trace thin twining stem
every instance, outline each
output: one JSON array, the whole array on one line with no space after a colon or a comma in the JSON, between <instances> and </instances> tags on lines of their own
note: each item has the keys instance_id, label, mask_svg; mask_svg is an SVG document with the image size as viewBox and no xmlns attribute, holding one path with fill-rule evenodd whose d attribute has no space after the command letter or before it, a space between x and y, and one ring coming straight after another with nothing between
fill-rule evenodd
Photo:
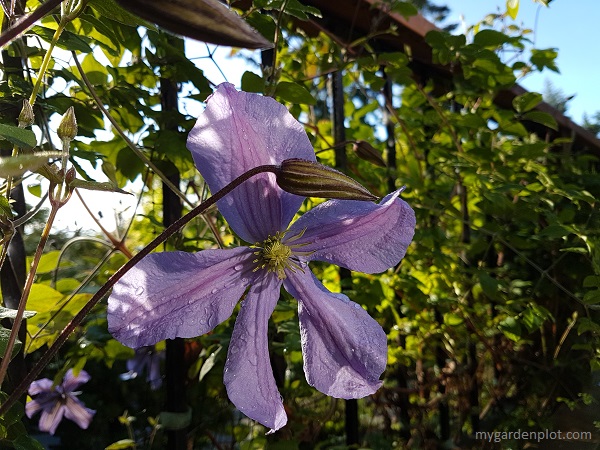
<instances>
[{"instance_id":1,"label":"thin twining stem","mask_svg":"<svg viewBox=\"0 0 600 450\"><path fill-rule=\"evenodd\" d=\"M114 247L122 253L130 260L133 256L131 252L124 243L124 239L119 239L103 227L99 220L97 218L92 212L84 200L78 189L76 189L75 192L84 207L90 216L96 224L104 234L110 241Z\"/></svg>"},{"instance_id":2,"label":"thin twining stem","mask_svg":"<svg viewBox=\"0 0 600 450\"><path fill-rule=\"evenodd\" d=\"M40 5L38 8L28 15L22 18L0 35L0 48L3 48L7 44L11 42L27 30L38 20L45 16L53 9L60 4L62 0L48 0Z\"/></svg>"},{"instance_id":3,"label":"thin twining stem","mask_svg":"<svg viewBox=\"0 0 600 450\"><path fill-rule=\"evenodd\" d=\"M172 224L137 254L113 274L109 279L94 295L71 321L66 326L54 342L40 358L35 365L0 407L0 416L6 413L9 409L29 387L45 366L49 363L71 334L96 304L103 298L118 281L142 259L182 228L187 223L213 205L228 194L245 181L258 174L267 172L278 173L280 167L273 165L264 165L253 168L241 175L212 196Z\"/></svg>"},{"instance_id":4,"label":"thin twining stem","mask_svg":"<svg viewBox=\"0 0 600 450\"><path fill-rule=\"evenodd\" d=\"M64 202L57 201L53 201L50 213L34 255L30 270L25 282L15 318L13 322L11 331L6 345L6 349L0 364L0 385L2 385L7 372L12 353L23 318L27 300L34 280L38 265L42 255L45 246L50 234L50 231L59 208L63 206Z\"/></svg>"}]
</instances>

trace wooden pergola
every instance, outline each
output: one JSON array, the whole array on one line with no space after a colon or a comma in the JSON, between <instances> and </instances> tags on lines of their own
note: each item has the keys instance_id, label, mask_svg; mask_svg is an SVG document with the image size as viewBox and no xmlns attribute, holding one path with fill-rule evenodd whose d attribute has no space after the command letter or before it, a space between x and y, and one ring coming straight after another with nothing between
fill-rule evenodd
<instances>
[{"instance_id":1,"label":"wooden pergola","mask_svg":"<svg viewBox=\"0 0 600 450\"><path fill-rule=\"evenodd\" d=\"M357 54L363 50L359 47L351 47L351 43L360 38L370 35L376 36L370 41L381 52L405 52L409 47L411 61L410 66L416 77L431 80L441 87L449 85L452 81L454 68L433 63L432 50L425 40L426 33L439 28L420 15L406 18L396 12L390 11L389 4L380 0L304 0L303 3L318 8L322 14L322 18L314 18L298 25L310 35L315 35L319 32L324 32L350 52ZM578 125L549 104L542 102L535 108L553 116L558 125L558 131L530 122L525 122L523 126L542 137L567 137L572 139L572 147L579 150L585 149L600 156L600 141L594 134ZM528 91L516 83L511 89L499 92L494 100L495 104L504 109L512 109L512 102L515 97ZM389 32L391 27L395 28L393 34Z\"/></svg>"}]
</instances>

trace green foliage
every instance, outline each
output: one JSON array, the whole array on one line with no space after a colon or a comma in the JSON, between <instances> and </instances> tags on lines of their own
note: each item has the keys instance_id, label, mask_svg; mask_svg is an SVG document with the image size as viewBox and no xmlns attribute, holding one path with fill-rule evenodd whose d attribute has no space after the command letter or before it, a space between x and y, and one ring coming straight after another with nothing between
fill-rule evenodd
<instances>
[{"instance_id":1,"label":"green foliage","mask_svg":"<svg viewBox=\"0 0 600 450\"><path fill-rule=\"evenodd\" d=\"M322 33L310 38L301 23L322 14L298 0L255 0L245 19L271 42L279 34L276 66L243 73L240 86L246 91L270 94L283 103L302 121L322 163L335 165L328 75L342 69L347 144L364 141L387 161L387 167L378 167L348 151L347 172L380 197L393 187L407 186L402 195L417 213L417 234L402 264L383 274L353 274L350 280L342 280L336 267L317 263L312 269L330 290L343 291L369 311L388 333L389 356L382 389L360 403L363 448L402 448L409 440L423 449L439 439L441 414L434 405L446 405L451 412L452 442L465 449L476 426L490 430L511 430L545 424L558 402L576 407L592 370L600 370L599 338L600 271L598 155L550 132L559 129L553 116L538 110L542 95L529 92L514 98L511 109L501 109L493 101L500 91L513 87L518 75L547 69L557 71L555 49L532 49L525 29L497 27L499 16L492 16L474 28L472 37L432 30L426 37L436 63L457 69L443 94L433 80L420 85L413 73L413 59L402 52L376 52L368 38L360 37L361 52L349 51ZM71 187L119 192L132 189L132 180L145 189L131 224L98 236L53 237L54 248L41 257L27 302L27 339L21 347L34 362L127 257L113 251L122 239L126 250L143 248L163 227L159 178L179 174L192 204L207 194L184 143L195 119L185 111L162 111L161 84L167 79L186 93L185 102L204 101L215 85L186 56L182 41L133 16L114 1L90 0L88 8L68 25L56 45L75 52L88 81L69 58L52 60L34 109L39 130L46 130L49 122L74 106L79 134L69 150L78 175ZM163 448L165 443L164 422L190 422L190 440L195 448L208 448L221 438L223 447L288 449L344 448L344 402L323 396L308 385L304 376L296 302L283 292L269 330L272 358L281 363L282 394L290 422L284 431L266 437L263 428L240 416L228 401L222 377L235 316L225 321L210 334L186 341L187 400L191 413L182 418L163 414L164 391L151 391L143 375L128 381L119 380L134 352L114 340L107 330L105 303L93 308L42 376L58 379L70 367L84 368L93 375L81 398L98 413L87 432L65 422L57 429L65 448ZM19 128L6 111L18 113L23 98L29 98L33 88L26 79L14 76L0 82L0 136L10 152L15 145L21 154L0 160L0 176L15 177L29 170L59 176L45 165L54 147L46 138L38 147L34 131ZM233 244L236 239L216 211L190 223L167 246L189 252ZM23 405L16 405L0 419L0 440L16 448L40 448L27 434L36 424L23 418ZM44 43L51 42L57 26L50 16L29 31ZM42 62L43 48L22 46L28 62L36 74ZM34 248L44 225L29 221L28 248ZM409 2L391 2L391 10L406 17L416 12ZM507 14L515 19L520 2L507 0ZM394 86L393 97L386 103L382 95L387 82ZM97 181L86 163L104 173L109 181ZM0 327L0 353L5 350L8 330ZM510 50L522 57L507 64L503 55ZM113 119L110 127L92 90ZM532 123L543 126L549 135L535 135ZM0 318L14 317L14 310L1 309ZM45 183L29 189L41 197ZM140 153L162 173L150 170ZM319 202L308 198L305 209ZM3 197L4 212L11 204Z\"/></svg>"}]
</instances>

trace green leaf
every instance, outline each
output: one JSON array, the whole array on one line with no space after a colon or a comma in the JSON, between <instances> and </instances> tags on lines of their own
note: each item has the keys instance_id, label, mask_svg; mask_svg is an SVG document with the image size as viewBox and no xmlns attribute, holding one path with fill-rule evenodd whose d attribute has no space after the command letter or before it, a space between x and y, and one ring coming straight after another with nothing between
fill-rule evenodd
<instances>
[{"instance_id":1,"label":"green leaf","mask_svg":"<svg viewBox=\"0 0 600 450\"><path fill-rule=\"evenodd\" d=\"M498 299L499 288L499 284L497 280L485 272L481 271L478 276L481 287L485 295L491 299Z\"/></svg>"},{"instance_id":2,"label":"green leaf","mask_svg":"<svg viewBox=\"0 0 600 450\"><path fill-rule=\"evenodd\" d=\"M559 73L558 68L555 63L555 59L557 58L558 54L557 50L553 48L547 49L531 49L531 55L530 60L533 65L541 72L545 67L555 72Z\"/></svg>"},{"instance_id":3,"label":"green leaf","mask_svg":"<svg viewBox=\"0 0 600 450\"><path fill-rule=\"evenodd\" d=\"M414 16L418 14L418 10L412 3L406 2L392 2L392 6L391 11L398 13L404 17L407 18Z\"/></svg>"},{"instance_id":4,"label":"green leaf","mask_svg":"<svg viewBox=\"0 0 600 450\"><path fill-rule=\"evenodd\" d=\"M516 342L520 341L521 335L521 327L519 323L515 318L511 317L507 317L499 323L498 327L504 334L506 336L510 339Z\"/></svg>"},{"instance_id":5,"label":"green leaf","mask_svg":"<svg viewBox=\"0 0 600 450\"><path fill-rule=\"evenodd\" d=\"M3 327L0 327L0 357L4 357L6 351L9 338L11 330L7 329ZM17 338L13 347L12 352L11 359L18 354L19 351L22 344L22 342Z\"/></svg>"},{"instance_id":6,"label":"green leaf","mask_svg":"<svg viewBox=\"0 0 600 450\"><path fill-rule=\"evenodd\" d=\"M587 288L600 287L600 276L594 275L590 275L585 278L583 282L583 286Z\"/></svg>"},{"instance_id":7,"label":"green leaf","mask_svg":"<svg viewBox=\"0 0 600 450\"><path fill-rule=\"evenodd\" d=\"M0 319L8 318L12 319L16 319L17 310L7 308L0 306ZM25 310L22 316L26 319L32 317L36 314L36 311L29 311Z\"/></svg>"},{"instance_id":8,"label":"green leaf","mask_svg":"<svg viewBox=\"0 0 600 450\"><path fill-rule=\"evenodd\" d=\"M596 290L589 291L585 294L583 298L583 302L589 305L600 303L600 289L594 289Z\"/></svg>"},{"instance_id":9,"label":"green leaf","mask_svg":"<svg viewBox=\"0 0 600 450\"><path fill-rule=\"evenodd\" d=\"M480 46L485 47L497 47L502 45L510 41L512 38L503 33L498 31L489 29L486 29L481 31L474 36L473 43Z\"/></svg>"},{"instance_id":10,"label":"green leaf","mask_svg":"<svg viewBox=\"0 0 600 450\"><path fill-rule=\"evenodd\" d=\"M20 434L12 443L15 450L43 450L46 448L34 438L28 435L24 434Z\"/></svg>"},{"instance_id":11,"label":"green leaf","mask_svg":"<svg viewBox=\"0 0 600 450\"><path fill-rule=\"evenodd\" d=\"M148 28L154 28L151 24L130 13L118 5L115 0L89 0L89 5L98 12L104 18L111 19L125 25L133 27L144 26Z\"/></svg>"},{"instance_id":12,"label":"green leaf","mask_svg":"<svg viewBox=\"0 0 600 450\"><path fill-rule=\"evenodd\" d=\"M47 312L53 310L59 301L63 298L63 294L49 286L37 283L33 283L27 303L27 309L39 312Z\"/></svg>"},{"instance_id":13,"label":"green leaf","mask_svg":"<svg viewBox=\"0 0 600 450\"><path fill-rule=\"evenodd\" d=\"M241 81L241 87L243 91L257 93L264 93L265 85L264 79L258 75L250 71L246 71L242 76Z\"/></svg>"},{"instance_id":14,"label":"green leaf","mask_svg":"<svg viewBox=\"0 0 600 450\"><path fill-rule=\"evenodd\" d=\"M464 321L463 317L458 314L454 313L449 313L444 315L444 322L446 325L453 326L461 325Z\"/></svg>"},{"instance_id":15,"label":"green leaf","mask_svg":"<svg viewBox=\"0 0 600 450\"><path fill-rule=\"evenodd\" d=\"M67 30L64 30L60 36L56 45L61 49L71 51L69 50L79 51L83 53L91 53L92 49L82 37ZM37 35L44 40L51 43L55 32L55 30L40 26L33 26L30 31Z\"/></svg>"},{"instance_id":16,"label":"green leaf","mask_svg":"<svg viewBox=\"0 0 600 450\"><path fill-rule=\"evenodd\" d=\"M515 97L512 102L513 106L518 113L524 113L531 110L537 106L538 104L542 102L543 98L541 94L533 92L529 92Z\"/></svg>"},{"instance_id":17,"label":"green leaf","mask_svg":"<svg viewBox=\"0 0 600 450\"><path fill-rule=\"evenodd\" d=\"M85 73L92 85L106 85L108 80L108 73L104 65L100 64L94 57L92 53L87 54L81 63L81 65Z\"/></svg>"},{"instance_id":18,"label":"green leaf","mask_svg":"<svg viewBox=\"0 0 600 450\"><path fill-rule=\"evenodd\" d=\"M282 100L292 103L313 105L316 104L316 100L305 87L297 83L289 82L280 82L277 86L275 93L276 96Z\"/></svg>"},{"instance_id":19,"label":"green leaf","mask_svg":"<svg viewBox=\"0 0 600 450\"><path fill-rule=\"evenodd\" d=\"M43 254L38 264L37 273L47 273L55 270L58 264L59 257L61 252L59 250L55 250Z\"/></svg>"},{"instance_id":20,"label":"green leaf","mask_svg":"<svg viewBox=\"0 0 600 450\"><path fill-rule=\"evenodd\" d=\"M554 117L550 114L545 112L539 111L530 111L522 115L522 119L538 123L556 131L558 131L558 126L556 121Z\"/></svg>"},{"instance_id":21,"label":"green leaf","mask_svg":"<svg viewBox=\"0 0 600 450\"><path fill-rule=\"evenodd\" d=\"M47 163L50 158L58 158L62 156L62 152L38 152L33 154L26 154L1 158L0 159L0 177L5 178L18 176L24 174L27 170L34 172Z\"/></svg>"},{"instance_id":22,"label":"green leaf","mask_svg":"<svg viewBox=\"0 0 600 450\"><path fill-rule=\"evenodd\" d=\"M39 198L41 198L42 195L41 190L41 184L32 184L27 186L29 193Z\"/></svg>"},{"instance_id":23,"label":"green leaf","mask_svg":"<svg viewBox=\"0 0 600 450\"><path fill-rule=\"evenodd\" d=\"M218 347L204 362L201 368L198 381L200 382L210 371L214 366L216 362L216 358L219 353L220 352L222 347Z\"/></svg>"},{"instance_id":24,"label":"green leaf","mask_svg":"<svg viewBox=\"0 0 600 450\"><path fill-rule=\"evenodd\" d=\"M96 191L113 192L124 194L131 194L119 188L118 186L111 182L103 182L87 181L76 179L70 183L70 187L83 189Z\"/></svg>"},{"instance_id":25,"label":"green leaf","mask_svg":"<svg viewBox=\"0 0 600 450\"><path fill-rule=\"evenodd\" d=\"M544 228L541 232L537 234L537 237L543 237L553 239L561 238L571 233L573 231L561 225L554 224L556 225L550 225Z\"/></svg>"},{"instance_id":26,"label":"green leaf","mask_svg":"<svg viewBox=\"0 0 600 450\"><path fill-rule=\"evenodd\" d=\"M519 6L519 0L507 0L506 3L507 12L510 17L514 20L515 20L518 14Z\"/></svg>"},{"instance_id":27,"label":"green leaf","mask_svg":"<svg viewBox=\"0 0 600 450\"><path fill-rule=\"evenodd\" d=\"M106 447L105 450L118 450L130 448L135 448L136 446L135 441L130 439L122 439Z\"/></svg>"},{"instance_id":28,"label":"green leaf","mask_svg":"<svg viewBox=\"0 0 600 450\"><path fill-rule=\"evenodd\" d=\"M29 149L31 149L36 146L37 142L36 136L33 131L26 129L20 128L16 126L8 125L0 123L0 138L7 140L18 147Z\"/></svg>"}]
</instances>

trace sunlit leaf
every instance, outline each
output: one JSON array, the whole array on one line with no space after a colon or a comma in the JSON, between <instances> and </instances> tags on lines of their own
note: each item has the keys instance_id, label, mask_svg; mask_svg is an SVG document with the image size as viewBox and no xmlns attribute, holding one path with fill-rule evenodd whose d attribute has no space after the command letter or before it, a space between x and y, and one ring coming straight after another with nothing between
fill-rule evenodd
<instances>
[{"instance_id":1,"label":"sunlit leaf","mask_svg":"<svg viewBox=\"0 0 600 450\"><path fill-rule=\"evenodd\" d=\"M13 319L15 319L17 312L17 310L7 308L0 306L0 319L8 318ZM23 312L23 316L25 319L28 318L32 317L37 313L34 311L30 311L26 310Z\"/></svg>"},{"instance_id":2,"label":"sunlit leaf","mask_svg":"<svg viewBox=\"0 0 600 450\"><path fill-rule=\"evenodd\" d=\"M305 104L312 105L316 104L316 100L305 87L297 83L289 82L280 82L277 86L275 93L276 97L284 101L292 103Z\"/></svg>"},{"instance_id":3,"label":"sunlit leaf","mask_svg":"<svg viewBox=\"0 0 600 450\"><path fill-rule=\"evenodd\" d=\"M506 3L507 12L510 17L514 20L515 20L518 14L519 8L519 0L507 0Z\"/></svg>"},{"instance_id":4,"label":"sunlit leaf","mask_svg":"<svg viewBox=\"0 0 600 450\"><path fill-rule=\"evenodd\" d=\"M31 154L25 154L9 157L0 158L0 177L4 178L17 176L21 175L27 171L35 171L48 162L50 158L58 158L62 156L62 152L38 152Z\"/></svg>"}]
</instances>

